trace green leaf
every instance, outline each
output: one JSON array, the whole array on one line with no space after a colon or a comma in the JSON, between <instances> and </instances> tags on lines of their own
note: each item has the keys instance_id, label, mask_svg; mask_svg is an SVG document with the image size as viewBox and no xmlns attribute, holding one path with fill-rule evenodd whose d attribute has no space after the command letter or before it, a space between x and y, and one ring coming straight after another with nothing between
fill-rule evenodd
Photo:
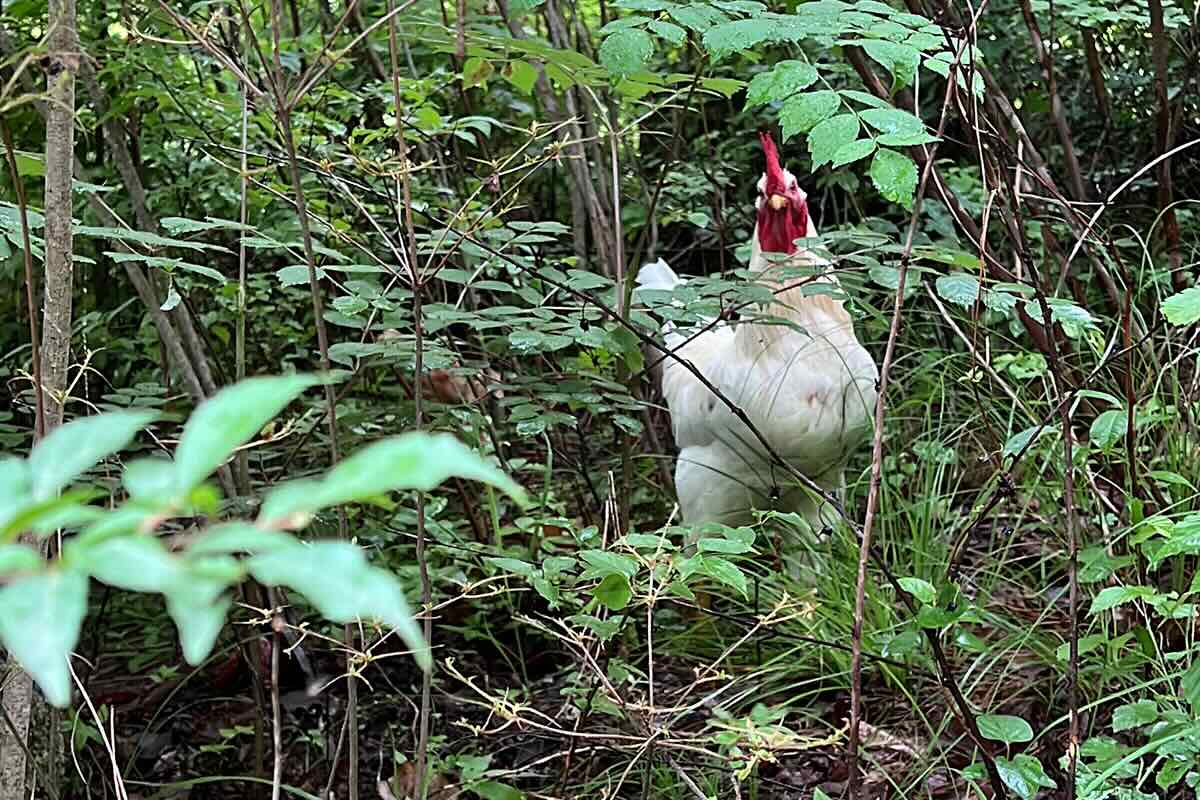
<instances>
[{"instance_id":1,"label":"green leaf","mask_svg":"<svg viewBox=\"0 0 1200 800\"><path fill-rule=\"evenodd\" d=\"M276 550L251 557L247 562L252 575L266 585L284 585L302 593L329 621L347 623L362 618L378 618L396 630L424 669L431 664L429 651L422 634L412 617L404 592L396 578L389 572L370 566L361 550L350 542L320 541Z\"/></svg>"},{"instance_id":2,"label":"green leaf","mask_svg":"<svg viewBox=\"0 0 1200 800\"><path fill-rule=\"evenodd\" d=\"M921 56L920 51L909 45L883 40L862 40L863 50L874 60L881 64L893 77L893 91L912 84Z\"/></svg>"},{"instance_id":3,"label":"green leaf","mask_svg":"<svg viewBox=\"0 0 1200 800\"><path fill-rule=\"evenodd\" d=\"M752 79L747 90L747 106L763 105L775 100L782 100L815 83L819 76L816 68L806 62L795 60L786 60L777 63L773 68L758 74Z\"/></svg>"},{"instance_id":4,"label":"green leaf","mask_svg":"<svg viewBox=\"0 0 1200 800\"><path fill-rule=\"evenodd\" d=\"M1113 711L1112 731L1116 733L1151 724L1159 718L1159 712L1156 700L1146 699L1132 703L1121 705Z\"/></svg>"},{"instance_id":5,"label":"green leaf","mask_svg":"<svg viewBox=\"0 0 1200 800\"><path fill-rule=\"evenodd\" d=\"M844 113L832 117L816 125L808 134L808 145L812 158L814 169L831 161L839 149L855 140L860 129L860 125L856 114Z\"/></svg>"},{"instance_id":6,"label":"green leaf","mask_svg":"<svg viewBox=\"0 0 1200 800\"><path fill-rule=\"evenodd\" d=\"M1052 321L1060 323L1066 326L1095 327L1095 319L1088 311L1071 301L1060 298L1048 298L1047 303ZM1035 320L1043 322L1045 316L1037 300L1030 300L1025 302L1025 311Z\"/></svg>"},{"instance_id":7,"label":"green leaf","mask_svg":"<svg viewBox=\"0 0 1200 800\"><path fill-rule=\"evenodd\" d=\"M0 457L0 532L5 528L29 506L34 504L31 494L31 478L28 463L23 459L15 457Z\"/></svg>"},{"instance_id":8,"label":"green leaf","mask_svg":"<svg viewBox=\"0 0 1200 800\"><path fill-rule=\"evenodd\" d=\"M45 559L34 549L25 545L13 544L0 545L0 576L6 576L18 573L40 571L45 565Z\"/></svg>"},{"instance_id":9,"label":"green leaf","mask_svg":"<svg viewBox=\"0 0 1200 800\"><path fill-rule=\"evenodd\" d=\"M1200 708L1200 659L1193 659L1191 664L1180 680L1180 691L1184 699L1189 702L1194 716Z\"/></svg>"},{"instance_id":10,"label":"green leaf","mask_svg":"<svg viewBox=\"0 0 1200 800\"><path fill-rule=\"evenodd\" d=\"M28 460L31 482L32 499L39 501L52 498L70 482L102 459L123 449L137 433L158 416L156 411L119 411L105 413L76 420L57 428L35 446Z\"/></svg>"},{"instance_id":11,"label":"green leaf","mask_svg":"<svg viewBox=\"0 0 1200 800\"><path fill-rule=\"evenodd\" d=\"M997 758L996 763L999 774L1004 783L1023 800L1034 800L1040 788L1056 788L1056 783L1047 776L1039 760L1032 756L1021 754L1010 760L1006 758Z\"/></svg>"},{"instance_id":12,"label":"green leaf","mask_svg":"<svg viewBox=\"0 0 1200 800\"><path fill-rule=\"evenodd\" d=\"M1092 446L1102 450L1119 441L1124 437L1127 429L1128 415L1125 410L1117 409L1109 409L1097 416L1090 427L1088 439Z\"/></svg>"},{"instance_id":13,"label":"green leaf","mask_svg":"<svg viewBox=\"0 0 1200 800\"><path fill-rule=\"evenodd\" d=\"M171 556L157 538L146 534L136 534L110 538L92 545L82 545L83 556L86 560L86 570L97 580L115 587L138 592L167 592L178 580L185 579L176 559Z\"/></svg>"},{"instance_id":14,"label":"green leaf","mask_svg":"<svg viewBox=\"0 0 1200 800\"><path fill-rule=\"evenodd\" d=\"M868 156L875 151L877 142L873 139L860 139L843 146L837 150L830 165L835 168L852 163Z\"/></svg>"},{"instance_id":15,"label":"green leaf","mask_svg":"<svg viewBox=\"0 0 1200 800\"><path fill-rule=\"evenodd\" d=\"M599 52L599 61L612 75L623 76L642 70L653 53L653 43L649 34L642 29L627 28L608 35L601 44Z\"/></svg>"},{"instance_id":16,"label":"green leaf","mask_svg":"<svg viewBox=\"0 0 1200 800\"><path fill-rule=\"evenodd\" d=\"M1164 560L1180 555L1194 555L1200 553L1200 515L1192 514L1172 526L1166 540L1151 555L1149 568L1154 569Z\"/></svg>"},{"instance_id":17,"label":"green leaf","mask_svg":"<svg viewBox=\"0 0 1200 800\"><path fill-rule=\"evenodd\" d=\"M320 481L304 480L281 485L268 495L260 512L260 519L265 528L273 520L296 513L310 513L321 508L370 499L395 491L410 489L429 491L450 477L480 481L497 487L521 503L526 502L523 490L502 472L491 465L451 434L428 434L415 432L378 441L349 457L335 467Z\"/></svg>"},{"instance_id":18,"label":"green leaf","mask_svg":"<svg viewBox=\"0 0 1200 800\"><path fill-rule=\"evenodd\" d=\"M964 273L954 273L938 277L934 284L939 296L945 300L968 309L977 302L980 290L979 280L975 276Z\"/></svg>"},{"instance_id":19,"label":"green leaf","mask_svg":"<svg viewBox=\"0 0 1200 800\"><path fill-rule=\"evenodd\" d=\"M753 549L751 543L741 540L721 538L702 538L697 543L697 551L701 553L745 554Z\"/></svg>"},{"instance_id":20,"label":"green leaf","mask_svg":"<svg viewBox=\"0 0 1200 800\"><path fill-rule=\"evenodd\" d=\"M1187 326L1200 321L1200 286L1194 286L1173 295L1162 302L1160 309L1162 314L1171 325L1178 326Z\"/></svg>"},{"instance_id":21,"label":"green leaf","mask_svg":"<svg viewBox=\"0 0 1200 800\"><path fill-rule=\"evenodd\" d=\"M462 77L463 88L468 88L484 85L494 70L491 62L477 57L467 58L463 66Z\"/></svg>"},{"instance_id":22,"label":"green leaf","mask_svg":"<svg viewBox=\"0 0 1200 800\"><path fill-rule=\"evenodd\" d=\"M1160 789L1167 790L1180 781L1194 767L1191 759L1184 760L1168 759L1163 763L1155 777L1156 784Z\"/></svg>"},{"instance_id":23,"label":"green leaf","mask_svg":"<svg viewBox=\"0 0 1200 800\"><path fill-rule=\"evenodd\" d=\"M713 57L714 62L731 53L749 49L770 39L777 31L777 21L761 18L752 18L732 21L716 25L705 32L703 38L703 44Z\"/></svg>"},{"instance_id":24,"label":"green leaf","mask_svg":"<svg viewBox=\"0 0 1200 800\"><path fill-rule=\"evenodd\" d=\"M478 795L483 800L525 800L525 794L509 784L490 780L470 784L468 788L472 792Z\"/></svg>"},{"instance_id":25,"label":"green leaf","mask_svg":"<svg viewBox=\"0 0 1200 800\"><path fill-rule=\"evenodd\" d=\"M686 28L702 33L715 25L728 21L728 17L716 9L700 3L686 5L671 4L667 10L671 17Z\"/></svg>"},{"instance_id":26,"label":"green leaf","mask_svg":"<svg viewBox=\"0 0 1200 800\"><path fill-rule=\"evenodd\" d=\"M104 254L117 263L133 261L144 263L148 266L160 269L170 273L177 269L199 274L222 283L228 282L225 276L216 269L183 261L179 259L125 252L105 252Z\"/></svg>"},{"instance_id":27,"label":"green leaf","mask_svg":"<svg viewBox=\"0 0 1200 800\"><path fill-rule=\"evenodd\" d=\"M613 573L604 577L594 590L593 594L603 605L613 611L618 611L626 607L632 597L632 592L627 575Z\"/></svg>"},{"instance_id":28,"label":"green leaf","mask_svg":"<svg viewBox=\"0 0 1200 800\"><path fill-rule=\"evenodd\" d=\"M873 159L870 169L870 176L874 185L887 200L899 203L907 209L911 209L918 178L916 165L909 157L893 150L880 148Z\"/></svg>"},{"instance_id":29,"label":"green leaf","mask_svg":"<svg viewBox=\"0 0 1200 800\"><path fill-rule=\"evenodd\" d=\"M1028 742L1033 740L1034 733L1028 722L1018 716L989 714L979 716L977 720L980 733L984 738L1008 744Z\"/></svg>"},{"instance_id":30,"label":"green leaf","mask_svg":"<svg viewBox=\"0 0 1200 800\"><path fill-rule=\"evenodd\" d=\"M731 562L720 557L702 556L698 561L695 572L712 578L737 590L744 599L748 597L747 579L741 569Z\"/></svg>"},{"instance_id":31,"label":"green leaf","mask_svg":"<svg viewBox=\"0 0 1200 800\"><path fill-rule=\"evenodd\" d=\"M634 558L601 550L586 550L579 553L580 558L589 566L582 574L580 578L605 577L611 574L619 574L632 578L638 572L639 564Z\"/></svg>"},{"instance_id":32,"label":"green leaf","mask_svg":"<svg viewBox=\"0 0 1200 800\"><path fill-rule=\"evenodd\" d=\"M537 69L525 61L515 60L507 63L502 72L503 77L522 93L526 95L530 94L536 82L538 75Z\"/></svg>"},{"instance_id":33,"label":"green leaf","mask_svg":"<svg viewBox=\"0 0 1200 800\"><path fill-rule=\"evenodd\" d=\"M221 554L266 552L295 545L297 541L294 537L282 532L262 529L248 523L239 521L234 521L211 527L188 546L187 551L190 555L205 554Z\"/></svg>"},{"instance_id":34,"label":"green leaf","mask_svg":"<svg viewBox=\"0 0 1200 800\"><path fill-rule=\"evenodd\" d=\"M683 44L687 35L685 30L679 26L663 20L653 20L648 24L648 28L658 36L673 45L678 46Z\"/></svg>"},{"instance_id":35,"label":"green leaf","mask_svg":"<svg viewBox=\"0 0 1200 800\"><path fill-rule=\"evenodd\" d=\"M71 683L68 659L78 639L79 630L87 610L88 578L82 573L60 569L19 579L0 589L0 642L36 681L50 703L59 708L66 707L70 699Z\"/></svg>"},{"instance_id":36,"label":"green leaf","mask_svg":"<svg viewBox=\"0 0 1200 800\"><path fill-rule=\"evenodd\" d=\"M880 132L879 143L888 146L906 146L923 144L929 142L936 141L936 137L928 134L922 121L915 115L907 111L895 108L871 108L863 111L860 115L866 123Z\"/></svg>"},{"instance_id":37,"label":"green leaf","mask_svg":"<svg viewBox=\"0 0 1200 800\"><path fill-rule=\"evenodd\" d=\"M176 490L181 493L187 492L207 477L231 455L235 449L248 441L303 391L319 382L317 378L307 375L293 375L249 378L222 390L199 406L187 422L175 454L176 476Z\"/></svg>"},{"instance_id":38,"label":"green leaf","mask_svg":"<svg viewBox=\"0 0 1200 800\"><path fill-rule=\"evenodd\" d=\"M219 598L207 604L193 604L181 599L180 592L177 590L167 595L167 611L175 623L179 634L182 651L187 663L196 666L203 662L211 651L224 626L226 615L231 605L230 598Z\"/></svg>"},{"instance_id":39,"label":"green leaf","mask_svg":"<svg viewBox=\"0 0 1200 800\"><path fill-rule=\"evenodd\" d=\"M907 592L912 595L921 603L927 605L931 605L935 603L936 599L936 588L930 583L922 579L913 577L899 578L899 585Z\"/></svg>"},{"instance_id":40,"label":"green leaf","mask_svg":"<svg viewBox=\"0 0 1200 800\"><path fill-rule=\"evenodd\" d=\"M841 106L841 101L837 92L829 89L801 94L788 98L784 103L779 114L782 136L785 143L794 135L808 132L815 126L835 114Z\"/></svg>"},{"instance_id":41,"label":"green leaf","mask_svg":"<svg viewBox=\"0 0 1200 800\"><path fill-rule=\"evenodd\" d=\"M1030 427L1011 436L1005 444L1002 450L1002 455L1007 456L1015 456L1022 452L1036 436L1039 436L1050 429L1036 425Z\"/></svg>"},{"instance_id":42,"label":"green leaf","mask_svg":"<svg viewBox=\"0 0 1200 800\"><path fill-rule=\"evenodd\" d=\"M122 478L123 485L131 497L152 504L161 504L169 501L174 497L175 479L174 465L169 459L158 457L151 457L134 460L126 465Z\"/></svg>"},{"instance_id":43,"label":"green leaf","mask_svg":"<svg viewBox=\"0 0 1200 800\"><path fill-rule=\"evenodd\" d=\"M1106 588L1099 593L1093 600L1088 613L1092 615L1141 599L1146 599L1154 596L1158 593L1153 587L1145 586L1115 586Z\"/></svg>"}]
</instances>

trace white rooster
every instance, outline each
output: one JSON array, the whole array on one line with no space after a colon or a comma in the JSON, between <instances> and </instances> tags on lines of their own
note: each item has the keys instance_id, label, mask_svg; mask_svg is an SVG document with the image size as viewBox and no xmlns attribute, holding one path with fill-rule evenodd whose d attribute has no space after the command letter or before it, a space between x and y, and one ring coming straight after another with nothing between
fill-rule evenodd
<instances>
[{"instance_id":1,"label":"white rooster","mask_svg":"<svg viewBox=\"0 0 1200 800\"><path fill-rule=\"evenodd\" d=\"M817 237L805 196L793 175L782 167L770 134L760 134L767 168L758 183L757 216L749 268L776 293L773 301L756 321L722 322L691 338L669 324L664 328L665 346L693 366L726 398L741 409L767 442L790 466L829 493L841 494L845 462L869 430L877 393L878 368L856 337L851 317L837 298L812 290L814 283L838 284L826 261L796 244L797 239ZM829 510L772 459L748 427L681 362L669 356L662 361L662 390L671 415L675 442L680 451L675 476L683 523L691 526L711 521L737 526L753 521L753 508L799 512L817 531L834 520ZM662 259L641 269L636 279L643 289L668 290L683 282ZM811 268L812 277L798 277L796 266Z\"/></svg>"}]
</instances>

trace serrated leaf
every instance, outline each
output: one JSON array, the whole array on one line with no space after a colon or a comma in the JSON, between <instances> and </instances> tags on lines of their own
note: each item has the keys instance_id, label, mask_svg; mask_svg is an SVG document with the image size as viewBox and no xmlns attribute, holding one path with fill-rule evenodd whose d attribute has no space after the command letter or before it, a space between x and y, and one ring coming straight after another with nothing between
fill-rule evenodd
<instances>
[{"instance_id":1,"label":"serrated leaf","mask_svg":"<svg viewBox=\"0 0 1200 800\"><path fill-rule=\"evenodd\" d=\"M613 611L618 611L625 608L633 596L628 577L623 574L612 573L604 577L592 593L604 606Z\"/></svg>"},{"instance_id":2,"label":"serrated leaf","mask_svg":"<svg viewBox=\"0 0 1200 800\"><path fill-rule=\"evenodd\" d=\"M306 389L318 383L318 379L311 375L293 375L249 378L222 390L199 405L186 424L175 454L176 476L176 490L181 493L188 491L207 477L239 447L249 441L269 421Z\"/></svg>"},{"instance_id":3,"label":"serrated leaf","mask_svg":"<svg viewBox=\"0 0 1200 800\"><path fill-rule=\"evenodd\" d=\"M756 75L751 81L747 90L747 106L763 105L775 100L783 100L815 83L819 76L816 68L806 62L794 60L786 60L778 63L772 68Z\"/></svg>"},{"instance_id":4,"label":"serrated leaf","mask_svg":"<svg viewBox=\"0 0 1200 800\"><path fill-rule=\"evenodd\" d=\"M871 108L863 111L860 115L867 124L879 131L879 143L888 146L911 146L936 141L936 137L928 134L922 121L912 113L898 108Z\"/></svg>"},{"instance_id":5,"label":"serrated leaf","mask_svg":"<svg viewBox=\"0 0 1200 800\"><path fill-rule=\"evenodd\" d=\"M910 45L878 39L868 39L862 41L863 50L874 60L883 66L893 77L893 90L905 87L912 84L921 56L920 51Z\"/></svg>"},{"instance_id":6,"label":"serrated leaf","mask_svg":"<svg viewBox=\"0 0 1200 800\"><path fill-rule=\"evenodd\" d=\"M662 20L653 20L648 24L648 28L658 36L673 45L678 46L683 44L686 39L686 31L681 27L672 23Z\"/></svg>"},{"instance_id":7,"label":"serrated leaf","mask_svg":"<svg viewBox=\"0 0 1200 800\"><path fill-rule=\"evenodd\" d=\"M1200 320L1200 286L1194 286L1177 293L1163 301L1159 309L1170 325L1181 326L1192 325Z\"/></svg>"},{"instance_id":8,"label":"serrated leaf","mask_svg":"<svg viewBox=\"0 0 1200 800\"><path fill-rule=\"evenodd\" d=\"M128 445L135 435L159 415L155 411L115 411L75 420L55 429L33 448L28 460L31 494L34 501L49 500L87 469Z\"/></svg>"},{"instance_id":9,"label":"serrated leaf","mask_svg":"<svg viewBox=\"0 0 1200 800\"><path fill-rule=\"evenodd\" d=\"M808 147L811 154L814 169L831 161L839 149L855 140L860 129L860 124L856 115L848 113L842 113L834 116L816 125L808 134Z\"/></svg>"},{"instance_id":10,"label":"serrated leaf","mask_svg":"<svg viewBox=\"0 0 1200 800\"><path fill-rule=\"evenodd\" d=\"M0 641L8 652L34 679L52 705L63 709L70 701L71 683L68 659L77 642L80 628L87 609L88 578L82 573L60 569L15 580L0 590Z\"/></svg>"},{"instance_id":11,"label":"serrated leaf","mask_svg":"<svg viewBox=\"0 0 1200 800\"><path fill-rule=\"evenodd\" d=\"M651 37L645 30L634 28L627 28L608 35L602 42L599 52L599 62L615 76L625 76L643 69L653 53L653 43Z\"/></svg>"},{"instance_id":12,"label":"serrated leaf","mask_svg":"<svg viewBox=\"0 0 1200 800\"><path fill-rule=\"evenodd\" d=\"M868 156L876 150L876 141L872 139L860 139L843 146L834 154L831 166L835 168L852 163Z\"/></svg>"},{"instance_id":13,"label":"serrated leaf","mask_svg":"<svg viewBox=\"0 0 1200 800\"><path fill-rule=\"evenodd\" d=\"M679 5L673 4L667 10L671 17L686 28L702 33L715 25L728 21L728 17L716 9L700 3L686 5Z\"/></svg>"},{"instance_id":14,"label":"serrated leaf","mask_svg":"<svg viewBox=\"0 0 1200 800\"><path fill-rule=\"evenodd\" d=\"M830 90L814 91L791 97L784 102L779 115L782 138L785 143L794 135L807 132L820 123L835 114L842 105L838 92Z\"/></svg>"},{"instance_id":15,"label":"serrated leaf","mask_svg":"<svg viewBox=\"0 0 1200 800\"><path fill-rule=\"evenodd\" d=\"M716 61L729 54L749 49L770 39L775 32L777 23L769 19L757 18L750 18L721 23L705 31L703 38L703 44Z\"/></svg>"},{"instance_id":16,"label":"serrated leaf","mask_svg":"<svg viewBox=\"0 0 1200 800\"><path fill-rule=\"evenodd\" d=\"M1159 715L1157 703L1150 698L1132 703L1122 705L1116 708L1113 713L1112 732L1117 733L1150 724L1156 721Z\"/></svg>"},{"instance_id":17,"label":"serrated leaf","mask_svg":"<svg viewBox=\"0 0 1200 800\"><path fill-rule=\"evenodd\" d=\"M893 150L880 148L874 156L870 169L870 176L874 185L886 199L899 203L907 209L911 209L918 178L916 165L909 157Z\"/></svg>"},{"instance_id":18,"label":"serrated leaf","mask_svg":"<svg viewBox=\"0 0 1200 800\"><path fill-rule=\"evenodd\" d=\"M980 733L984 738L1008 744L1020 743L1032 741L1034 733L1028 722L1018 716L986 714L978 717L977 722Z\"/></svg>"},{"instance_id":19,"label":"serrated leaf","mask_svg":"<svg viewBox=\"0 0 1200 800\"><path fill-rule=\"evenodd\" d=\"M978 280L975 276L964 273L954 273L938 277L934 284L938 294L942 299L968 309L977 302L980 290L980 285Z\"/></svg>"}]
</instances>

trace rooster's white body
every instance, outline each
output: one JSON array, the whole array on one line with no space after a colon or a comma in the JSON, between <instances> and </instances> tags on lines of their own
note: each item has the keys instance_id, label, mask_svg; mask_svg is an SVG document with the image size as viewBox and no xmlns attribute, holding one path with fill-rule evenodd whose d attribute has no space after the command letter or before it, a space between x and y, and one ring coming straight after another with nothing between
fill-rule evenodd
<instances>
[{"instance_id":1,"label":"rooster's white body","mask_svg":"<svg viewBox=\"0 0 1200 800\"><path fill-rule=\"evenodd\" d=\"M855 335L852 320L840 301L826 294L804 294L794 266L814 267L823 274L804 283L837 283L826 262L804 248L797 249L782 263L763 254L756 225L750 267L776 290L776 301L758 317L778 317L790 324L746 321L723 323L692 337L668 324L664 331L665 345L683 361L690 362L729 402L739 407L780 457L829 493L841 493L845 461L869 430L876 398L878 369ZM816 530L833 521L827 510L784 469L774 463L759 440L740 418L680 361L668 356L662 363L662 387L679 453L675 477L682 519L689 526L711 521L734 525L752 522L754 509L773 508L802 514ZM670 289L682 281L662 259L641 269L637 283L648 289ZM792 267L786 284L771 277L786 265ZM815 227L807 219L807 237L816 237Z\"/></svg>"}]
</instances>

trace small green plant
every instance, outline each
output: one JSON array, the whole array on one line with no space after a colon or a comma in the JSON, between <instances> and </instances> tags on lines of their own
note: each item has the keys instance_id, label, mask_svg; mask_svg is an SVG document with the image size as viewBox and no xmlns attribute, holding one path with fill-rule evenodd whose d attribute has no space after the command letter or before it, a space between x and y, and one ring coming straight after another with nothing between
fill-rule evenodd
<instances>
[{"instance_id":1,"label":"small green plant","mask_svg":"<svg viewBox=\"0 0 1200 800\"><path fill-rule=\"evenodd\" d=\"M166 521L181 517L211 518L218 509L219 493L205 480L293 400L321 379L308 375L251 378L227 388L197 408L185 426L172 459L145 458L128 462L121 477L125 498L109 508L95 504L105 493L72 484L88 469L124 448L158 416L154 411L118 411L80 419L60 427L35 446L29 456L0 458L0 574L6 582L0 593L0 641L31 674L54 706L65 706L70 698L71 670L68 662L86 613L89 578L130 591L162 594L179 633L186 661L197 665L211 652L230 608L229 589L249 575L266 585L283 585L302 593L324 617L337 623L372 617L397 630L423 668L430 665L430 655L398 580L389 572L370 565L358 546L344 541L303 542L291 533L304 528L321 508L371 500L401 489L430 490L451 476L484 481L522 499L522 489L452 436L414 433L379 440L337 464L322 477L284 482L267 492L254 520L232 519L206 525L174 553L154 534ZM64 528L78 533L67 538L58 557L47 561L34 545L16 540L25 533L41 538Z\"/></svg>"}]
</instances>

